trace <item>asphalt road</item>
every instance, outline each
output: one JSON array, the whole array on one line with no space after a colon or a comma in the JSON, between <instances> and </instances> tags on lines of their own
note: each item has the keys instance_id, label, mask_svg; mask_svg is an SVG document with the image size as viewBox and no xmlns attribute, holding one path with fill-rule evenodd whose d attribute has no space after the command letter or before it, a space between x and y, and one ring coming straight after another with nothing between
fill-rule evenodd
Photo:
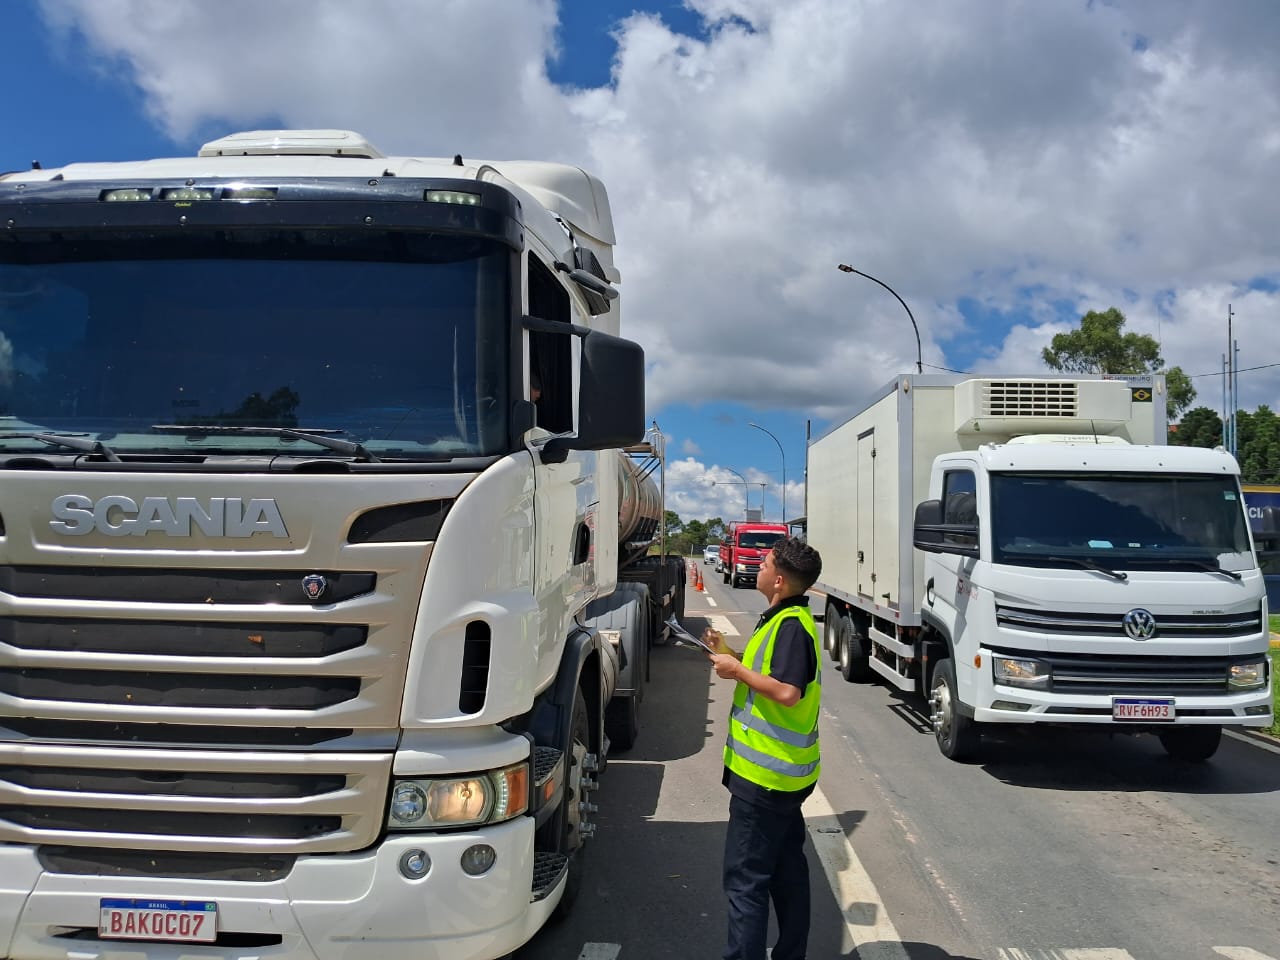
<instances>
[{"instance_id":1,"label":"asphalt road","mask_svg":"<svg viewBox=\"0 0 1280 960\"><path fill-rule=\"evenodd\" d=\"M1173 762L1153 738L1017 730L988 742L982 763L956 764L939 755L918 701L880 684L847 685L833 668L824 670L823 772L818 791L806 806L814 900L809 960L858 957L862 960L1127 960L1280 960L1280 750L1227 738L1215 759L1201 766ZM719 874L728 796L720 785L720 755L732 685L714 677L701 655L682 646L655 649L639 738L633 750L611 758L598 795L600 829L591 843L588 879L571 917L543 931L517 955L520 960L712 960L721 956L725 919ZM700 563L707 591L689 594L685 624L697 634L706 623L735 628L744 639L765 603L759 593L724 586Z\"/></svg>"}]
</instances>

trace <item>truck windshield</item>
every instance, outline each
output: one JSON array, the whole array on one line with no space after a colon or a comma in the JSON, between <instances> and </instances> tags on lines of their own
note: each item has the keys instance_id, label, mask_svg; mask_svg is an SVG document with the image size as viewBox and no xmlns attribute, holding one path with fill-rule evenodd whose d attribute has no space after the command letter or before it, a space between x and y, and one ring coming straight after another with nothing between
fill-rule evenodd
<instances>
[{"instance_id":1,"label":"truck windshield","mask_svg":"<svg viewBox=\"0 0 1280 960\"><path fill-rule=\"evenodd\" d=\"M738 544L740 548L769 549L784 535L777 532L747 532L739 535Z\"/></svg>"},{"instance_id":2,"label":"truck windshield","mask_svg":"<svg viewBox=\"0 0 1280 960\"><path fill-rule=\"evenodd\" d=\"M253 228L177 235L136 232L61 233L0 243L0 455L51 449L30 434L77 436L102 442L117 454L162 454L348 456L341 445L316 445L290 433L294 429L351 441L381 460L428 460L499 454L506 447L511 252L497 241L423 233Z\"/></svg>"},{"instance_id":3,"label":"truck windshield","mask_svg":"<svg viewBox=\"0 0 1280 960\"><path fill-rule=\"evenodd\" d=\"M1083 566L1082 560L1114 571L1167 569L1240 571L1255 568L1237 478L1224 476L1179 476L995 474L991 475L993 558L998 563L1039 566Z\"/></svg>"}]
</instances>

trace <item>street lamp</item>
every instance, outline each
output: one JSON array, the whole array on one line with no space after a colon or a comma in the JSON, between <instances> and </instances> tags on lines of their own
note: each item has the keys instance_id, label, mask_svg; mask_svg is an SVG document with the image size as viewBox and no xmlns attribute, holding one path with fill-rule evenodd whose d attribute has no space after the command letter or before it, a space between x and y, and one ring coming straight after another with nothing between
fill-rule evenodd
<instances>
[{"instance_id":1,"label":"street lamp","mask_svg":"<svg viewBox=\"0 0 1280 960\"><path fill-rule=\"evenodd\" d=\"M745 520L749 511L749 501L747 493L747 486L748 482L742 475L732 468L726 467L720 467L733 474L739 478L738 481L712 481L712 485L720 485L739 482L743 485L744 495L744 512L743 516Z\"/></svg>"},{"instance_id":2,"label":"street lamp","mask_svg":"<svg viewBox=\"0 0 1280 960\"><path fill-rule=\"evenodd\" d=\"M782 445L776 436L770 431L757 423L749 422L748 425L764 432L770 436L778 446L782 459L782 482L781 505L782 515L781 519L784 524L787 522L786 499L786 483L785 452ZM762 501L762 512L763 510L763 499Z\"/></svg>"},{"instance_id":3,"label":"street lamp","mask_svg":"<svg viewBox=\"0 0 1280 960\"><path fill-rule=\"evenodd\" d=\"M905 301L887 284L877 278L846 264L838 264L838 269L844 272L857 274L875 282L891 293L905 309L912 324L917 342L917 367L918 373L923 373L920 333L914 317Z\"/></svg>"}]
</instances>

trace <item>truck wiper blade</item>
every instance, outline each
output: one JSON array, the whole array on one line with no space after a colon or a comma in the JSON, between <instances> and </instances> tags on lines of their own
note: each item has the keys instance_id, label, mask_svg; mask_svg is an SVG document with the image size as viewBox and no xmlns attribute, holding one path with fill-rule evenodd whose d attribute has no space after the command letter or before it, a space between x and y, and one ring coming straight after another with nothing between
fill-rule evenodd
<instances>
[{"instance_id":1,"label":"truck wiper blade","mask_svg":"<svg viewBox=\"0 0 1280 960\"><path fill-rule=\"evenodd\" d=\"M44 433L8 433L0 435L0 439L34 439L52 446L60 446L78 451L101 455L110 462L122 462L120 457L109 447L100 441L91 440L84 436Z\"/></svg>"},{"instance_id":2,"label":"truck wiper blade","mask_svg":"<svg viewBox=\"0 0 1280 960\"><path fill-rule=\"evenodd\" d=\"M1211 562L1203 559L1186 557L1150 558L1143 557L1140 562L1145 563L1149 562L1164 566L1186 565L1209 572L1222 574L1238 581L1242 579L1242 575L1237 571L1226 569L1216 562Z\"/></svg>"},{"instance_id":3,"label":"truck wiper blade","mask_svg":"<svg viewBox=\"0 0 1280 960\"><path fill-rule=\"evenodd\" d=\"M279 436L306 440L331 450L351 455L364 462L382 462L360 443L331 436L329 431L318 429L301 429L273 427L224 425L184 425L162 424L152 426L150 430L162 432L181 433L188 435L221 434L255 436Z\"/></svg>"},{"instance_id":4,"label":"truck wiper blade","mask_svg":"<svg viewBox=\"0 0 1280 960\"><path fill-rule=\"evenodd\" d=\"M1072 564L1100 573L1121 582L1127 581L1128 576L1125 572L1113 570L1094 561L1084 558L1072 556L1050 555L1039 555L1036 559Z\"/></svg>"}]
</instances>

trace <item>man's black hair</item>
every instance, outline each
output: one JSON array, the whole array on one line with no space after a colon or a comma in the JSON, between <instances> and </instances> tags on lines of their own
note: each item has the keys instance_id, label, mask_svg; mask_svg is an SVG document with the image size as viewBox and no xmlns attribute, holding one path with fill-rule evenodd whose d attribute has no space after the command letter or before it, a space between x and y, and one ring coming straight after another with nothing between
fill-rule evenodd
<instances>
[{"instance_id":1,"label":"man's black hair","mask_svg":"<svg viewBox=\"0 0 1280 960\"><path fill-rule=\"evenodd\" d=\"M773 544L772 551L776 568L804 593L817 581L822 569L822 562L819 552L804 542L794 537L784 537Z\"/></svg>"}]
</instances>

